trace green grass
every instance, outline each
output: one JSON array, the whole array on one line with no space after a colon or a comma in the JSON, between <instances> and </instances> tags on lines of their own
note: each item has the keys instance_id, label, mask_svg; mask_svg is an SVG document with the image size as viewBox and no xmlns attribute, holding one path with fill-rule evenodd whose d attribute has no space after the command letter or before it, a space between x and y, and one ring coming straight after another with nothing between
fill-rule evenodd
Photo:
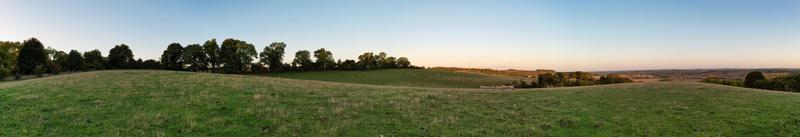
<instances>
[{"instance_id":1,"label":"green grass","mask_svg":"<svg viewBox=\"0 0 800 137\"><path fill-rule=\"evenodd\" d=\"M383 69L381 70L359 71L330 71L308 72L293 72L268 74L267 76L297 79L352 83L368 84L375 85L407 86L414 87L429 87L452 88L478 88L481 86L494 86L507 84L519 79L514 77L489 75L469 73L465 73L417 69Z\"/></svg>"},{"instance_id":2,"label":"green grass","mask_svg":"<svg viewBox=\"0 0 800 137\"><path fill-rule=\"evenodd\" d=\"M568 88L521 90L495 90L377 86L250 76L164 71L132 70L90 72L56 76L29 80L0 83L0 136L380 136L632 136L800 136L800 94L765 91L699 83L656 82Z\"/></svg>"}]
</instances>

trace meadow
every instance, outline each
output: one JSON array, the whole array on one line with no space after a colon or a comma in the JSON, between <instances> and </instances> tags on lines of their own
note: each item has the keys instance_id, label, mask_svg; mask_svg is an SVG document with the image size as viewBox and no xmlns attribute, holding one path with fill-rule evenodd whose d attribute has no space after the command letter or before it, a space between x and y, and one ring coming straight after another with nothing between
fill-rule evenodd
<instances>
[{"instance_id":1,"label":"meadow","mask_svg":"<svg viewBox=\"0 0 800 137\"><path fill-rule=\"evenodd\" d=\"M27 80L0 83L0 136L382 136L617 136L800 136L800 94L750 89L700 83L666 82L636 83L581 87L519 90L493 90L454 88L430 88L369 85L251 76L152 70L113 70L70 74Z\"/></svg>"}]
</instances>

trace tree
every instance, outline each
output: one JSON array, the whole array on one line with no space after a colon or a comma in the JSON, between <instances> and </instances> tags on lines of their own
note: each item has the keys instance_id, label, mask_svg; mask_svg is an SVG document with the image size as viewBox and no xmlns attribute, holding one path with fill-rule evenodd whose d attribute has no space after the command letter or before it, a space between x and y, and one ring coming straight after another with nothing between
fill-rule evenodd
<instances>
[{"instance_id":1,"label":"tree","mask_svg":"<svg viewBox=\"0 0 800 137\"><path fill-rule=\"evenodd\" d=\"M170 43L167 48L162 54L161 58L161 62L166 69L175 70L182 70L183 68L183 62L182 57L184 48L178 43Z\"/></svg>"},{"instance_id":2,"label":"tree","mask_svg":"<svg viewBox=\"0 0 800 137\"><path fill-rule=\"evenodd\" d=\"M344 70L353 70L357 69L357 64L355 60L346 60L338 64L339 68L339 69Z\"/></svg>"},{"instance_id":3,"label":"tree","mask_svg":"<svg viewBox=\"0 0 800 137\"><path fill-rule=\"evenodd\" d=\"M764 80L766 79L762 72L755 71L753 72L751 72L746 75L744 83L744 86L750 88L759 88L756 86L756 82L760 80Z\"/></svg>"},{"instance_id":4,"label":"tree","mask_svg":"<svg viewBox=\"0 0 800 137\"><path fill-rule=\"evenodd\" d=\"M298 66L298 64L300 69L301 67L301 70L309 70L313 68L313 62L310 58L310 52L306 50L299 50L301 51L297 51L295 55L295 58L292 63L293 65Z\"/></svg>"},{"instance_id":5,"label":"tree","mask_svg":"<svg viewBox=\"0 0 800 137\"><path fill-rule=\"evenodd\" d=\"M68 63L68 59L69 55L66 53L62 51L57 51L53 56L53 62L61 66L62 67L66 67L67 63Z\"/></svg>"},{"instance_id":6,"label":"tree","mask_svg":"<svg viewBox=\"0 0 800 137\"><path fill-rule=\"evenodd\" d=\"M135 61L133 57L135 57L134 56L132 52L128 46L124 44L119 44L121 45L117 45L109 51L107 68L110 69L118 69L131 68L131 64Z\"/></svg>"},{"instance_id":7,"label":"tree","mask_svg":"<svg viewBox=\"0 0 800 137\"><path fill-rule=\"evenodd\" d=\"M160 62L157 61L152 59L147 59L149 60L145 60L142 64L141 68L146 69L157 69L161 68L161 66Z\"/></svg>"},{"instance_id":8,"label":"tree","mask_svg":"<svg viewBox=\"0 0 800 137\"><path fill-rule=\"evenodd\" d=\"M216 69L218 69L220 62L219 56L220 52L220 48L217 43L216 40L217 39L213 39L206 41L203 45L203 49L205 54L206 54L207 59L206 64L210 65L210 70L211 68L212 72L216 71Z\"/></svg>"},{"instance_id":9,"label":"tree","mask_svg":"<svg viewBox=\"0 0 800 137\"><path fill-rule=\"evenodd\" d=\"M201 71L206 70L206 69L208 65L206 64L207 58L203 48L198 44L190 44L192 45L188 45L184 48L183 57L182 57L185 64L189 64L189 70L194 71Z\"/></svg>"},{"instance_id":10,"label":"tree","mask_svg":"<svg viewBox=\"0 0 800 137\"><path fill-rule=\"evenodd\" d=\"M220 51L220 58L223 64L223 70L227 73L238 73L245 72L251 64L253 59L257 53L254 46L244 41L233 39L227 39L222 42L222 45Z\"/></svg>"},{"instance_id":11,"label":"tree","mask_svg":"<svg viewBox=\"0 0 800 137\"><path fill-rule=\"evenodd\" d=\"M385 68L385 66L383 66L384 61L386 60L387 54L384 52L379 52L379 53L375 55L374 60L375 61L374 64L376 67L377 68Z\"/></svg>"},{"instance_id":12,"label":"tree","mask_svg":"<svg viewBox=\"0 0 800 137\"><path fill-rule=\"evenodd\" d=\"M388 57L382 62L383 64L382 66L385 68L397 68L398 66L397 62L397 58L393 57Z\"/></svg>"},{"instance_id":13,"label":"tree","mask_svg":"<svg viewBox=\"0 0 800 137\"><path fill-rule=\"evenodd\" d=\"M262 64L266 64L268 67L269 71L278 72L283 70L283 56L284 58L286 44L282 42L274 42L269 45L269 46L264 48L262 52L259 56L260 57L260 61Z\"/></svg>"},{"instance_id":14,"label":"tree","mask_svg":"<svg viewBox=\"0 0 800 137\"><path fill-rule=\"evenodd\" d=\"M357 68L364 70L373 69L377 67L376 65L377 63L374 54L371 52L366 52L368 53L363 53L363 54L358 56L358 60L357 64L358 66Z\"/></svg>"},{"instance_id":15,"label":"tree","mask_svg":"<svg viewBox=\"0 0 800 137\"><path fill-rule=\"evenodd\" d=\"M405 57L401 57L397 59L397 64L399 68L407 68L411 67L411 64L409 60Z\"/></svg>"},{"instance_id":16,"label":"tree","mask_svg":"<svg viewBox=\"0 0 800 137\"><path fill-rule=\"evenodd\" d=\"M80 52L79 52L76 50L71 50L68 55L66 62L64 66L67 70L72 71L77 71L82 70L81 66L82 67L84 63L84 59Z\"/></svg>"},{"instance_id":17,"label":"tree","mask_svg":"<svg viewBox=\"0 0 800 137\"><path fill-rule=\"evenodd\" d=\"M36 66L40 66L45 65L47 59L44 48L43 44L39 40L35 38L30 38L32 39L27 40L22 43L22 47L18 56L17 61L18 72L24 74L33 74Z\"/></svg>"},{"instance_id":18,"label":"tree","mask_svg":"<svg viewBox=\"0 0 800 137\"><path fill-rule=\"evenodd\" d=\"M128 46L129 45L122 44L114 46L109 52L108 50L108 61L106 67L106 68L111 69L117 69L130 68L132 63L136 60L133 59L133 53L131 50Z\"/></svg>"},{"instance_id":19,"label":"tree","mask_svg":"<svg viewBox=\"0 0 800 137\"><path fill-rule=\"evenodd\" d=\"M332 53L323 48L321 48L315 51L314 50L314 55L317 60L316 59L316 64L319 68L321 70L325 70L332 69L336 62L334 62L334 59Z\"/></svg>"},{"instance_id":20,"label":"tree","mask_svg":"<svg viewBox=\"0 0 800 137\"><path fill-rule=\"evenodd\" d=\"M17 57L19 49L22 45L18 42L10 42L0 41L0 79L11 75L11 71L16 67L17 61Z\"/></svg>"},{"instance_id":21,"label":"tree","mask_svg":"<svg viewBox=\"0 0 800 137\"><path fill-rule=\"evenodd\" d=\"M84 60L85 60L82 68L84 69L93 70L100 70L105 69L106 59L104 58L100 50L95 49L88 52L84 53Z\"/></svg>"}]
</instances>

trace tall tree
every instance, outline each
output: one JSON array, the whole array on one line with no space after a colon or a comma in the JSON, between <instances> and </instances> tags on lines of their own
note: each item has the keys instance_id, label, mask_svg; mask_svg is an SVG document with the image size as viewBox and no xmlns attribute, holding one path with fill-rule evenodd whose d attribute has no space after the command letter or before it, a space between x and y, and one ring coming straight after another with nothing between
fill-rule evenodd
<instances>
[{"instance_id":1,"label":"tall tree","mask_svg":"<svg viewBox=\"0 0 800 137\"><path fill-rule=\"evenodd\" d=\"M397 66L397 58L393 57L389 56L391 57L387 57L382 63L384 68L397 68L398 64Z\"/></svg>"},{"instance_id":2,"label":"tall tree","mask_svg":"<svg viewBox=\"0 0 800 137\"><path fill-rule=\"evenodd\" d=\"M397 59L397 63L398 67L403 68L407 68L411 67L411 64L409 60L407 60L409 59L405 57L401 57Z\"/></svg>"},{"instance_id":3,"label":"tall tree","mask_svg":"<svg viewBox=\"0 0 800 137\"><path fill-rule=\"evenodd\" d=\"M310 52L306 50L299 50L301 51L297 51L295 55L295 58L292 63L293 65L297 66L303 70L309 70L313 68L313 62L310 57Z\"/></svg>"},{"instance_id":4,"label":"tall tree","mask_svg":"<svg viewBox=\"0 0 800 137\"><path fill-rule=\"evenodd\" d=\"M84 63L84 58L83 58L81 53L76 50L71 50L68 55L67 60L64 66L67 70L73 71L77 71L82 70L81 66L82 67Z\"/></svg>"},{"instance_id":5,"label":"tall tree","mask_svg":"<svg viewBox=\"0 0 800 137\"><path fill-rule=\"evenodd\" d=\"M747 74L744 81L744 85L745 87L754 88L758 88L756 82L760 80L764 80L766 79L762 72L755 71Z\"/></svg>"},{"instance_id":6,"label":"tall tree","mask_svg":"<svg viewBox=\"0 0 800 137\"><path fill-rule=\"evenodd\" d=\"M229 38L223 41L220 51L220 58L223 64L223 70L227 73L238 73L245 72L249 67L257 53L254 46L244 41Z\"/></svg>"},{"instance_id":7,"label":"tall tree","mask_svg":"<svg viewBox=\"0 0 800 137\"><path fill-rule=\"evenodd\" d=\"M268 46L263 49L262 54L261 52L259 56L260 58L260 62L267 65L269 69L269 71L281 71L284 69L283 62L283 56L284 58L286 44L282 42L273 42Z\"/></svg>"},{"instance_id":8,"label":"tall tree","mask_svg":"<svg viewBox=\"0 0 800 137\"><path fill-rule=\"evenodd\" d=\"M2 70L7 72L4 72L10 75L11 71L12 70L13 70L17 63L17 57L19 49L22 45L18 42L12 42L0 41L0 69L4 69Z\"/></svg>"},{"instance_id":9,"label":"tall tree","mask_svg":"<svg viewBox=\"0 0 800 137\"><path fill-rule=\"evenodd\" d=\"M183 68L183 62L182 57L184 48L178 43L170 43L167 48L162 54L161 58L161 62L166 69L175 70L182 70Z\"/></svg>"},{"instance_id":10,"label":"tall tree","mask_svg":"<svg viewBox=\"0 0 800 137\"><path fill-rule=\"evenodd\" d=\"M385 52L379 52L379 53L375 55L374 59L375 61L374 66L375 64L376 68L384 68L383 64L386 59L387 55Z\"/></svg>"},{"instance_id":11,"label":"tall tree","mask_svg":"<svg viewBox=\"0 0 800 137\"><path fill-rule=\"evenodd\" d=\"M319 50L314 51L314 55L317 60L316 61L317 66L322 70L332 69L336 62L334 60L332 53L323 48L317 49Z\"/></svg>"},{"instance_id":12,"label":"tall tree","mask_svg":"<svg viewBox=\"0 0 800 137\"><path fill-rule=\"evenodd\" d=\"M103 56L100 50L95 49L87 52L83 54L84 58L83 69L94 70L100 70L105 69L106 60Z\"/></svg>"},{"instance_id":13,"label":"tall tree","mask_svg":"<svg viewBox=\"0 0 800 137\"><path fill-rule=\"evenodd\" d=\"M132 52L128 46L124 44L119 44L121 45L117 45L109 51L107 68L110 69L117 69L130 68L132 63L135 61L134 56Z\"/></svg>"},{"instance_id":14,"label":"tall tree","mask_svg":"<svg viewBox=\"0 0 800 137\"><path fill-rule=\"evenodd\" d=\"M34 68L37 66L45 65L47 59L44 47L42 43L36 38L31 38L31 39L24 41L18 57L17 60L19 72L23 74L33 74Z\"/></svg>"},{"instance_id":15,"label":"tall tree","mask_svg":"<svg viewBox=\"0 0 800 137\"><path fill-rule=\"evenodd\" d=\"M0 41L0 80L4 79L6 77L11 75L14 68L15 68L17 59L18 52L21 45L19 42L12 42Z\"/></svg>"},{"instance_id":16,"label":"tall tree","mask_svg":"<svg viewBox=\"0 0 800 137\"><path fill-rule=\"evenodd\" d=\"M377 64L374 54L371 52L366 52L368 53L363 53L363 54L358 56L358 60L357 65L358 63L358 68L364 70L377 68L376 64Z\"/></svg>"},{"instance_id":17,"label":"tall tree","mask_svg":"<svg viewBox=\"0 0 800 137\"><path fill-rule=\"evenodd\" d=\"M207 64L210 65L210 70L211 68L212 72L216 71L216 69L218 69L220 62L219 56L220 52L220 48L216 41L216 39L212 39L207 41L203 44L203 48L205 55L206 53Z\"/></svg>"},{"instance_id":18,"label":"tall tree","mask_svg":"<svg viewBox=\"0 0 800 137\"><path fill-rule=\"evenodd\" d=\"M192 45L187 45L184 49L183 55L183 59L184 63L189 65L189 70L194 71L201 71L206 70L207 66L208 66L206 61L207 61L206 55L202 47L198 44L190 44Z\"/></svg>"}]
</instances>

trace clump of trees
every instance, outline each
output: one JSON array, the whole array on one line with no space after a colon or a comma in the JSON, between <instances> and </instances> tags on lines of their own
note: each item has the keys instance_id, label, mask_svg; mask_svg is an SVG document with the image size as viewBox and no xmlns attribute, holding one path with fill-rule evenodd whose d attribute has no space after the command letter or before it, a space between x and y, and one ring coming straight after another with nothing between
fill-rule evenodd
<instances>
[{"instance_id":1,"label":"clump of trees","mask_svg":"<svg viewBox=\"0 0 800 137\"><path fill-rule=\"evenodd\" d=\"M324 48L317 49L312 52L308 50L300 50L295 52L293 60L289 63L284 63L286 43L280 42L274 42L264 47L261 52L257 52L255 46L245 41L234 39L225 39L219 47L215 39L206 41L201 47L199 44L191 44L183 47L178 43L170 44L161 56L161 62L166 69L173 70L200 71L226 73L262 73L275 72L298 71L352 70L362 70L396 68L421 68L411 64L408 58L404 57L396 57L388 56L384 51L377 54L370 52L360 55L357 60L340 60L336 61L332 52Z\"/></svg>"},{"instance_id":2,"label":"clump of trees","mask_svg":"<svg viewBox=\"0 0 800 137\"><path fill-rule=\"evenodd\" d=\"M634 82L628 78L621 75L616 74L612 74L601 76L597 79L593 78L592 74L585 72L577 71L575 72L560 72L539 74L536 80L531 82L527 82L523 80L514 81L507 85L513 86L516 88L540 88L563 87L581 86L596 85L604 84L627 83Z\"/></svg>"},{"instance_id":3,"label":"clump of trees","mask_svg":"<svg viewBox=\"0 0 800 137\"><path fill-rule=\"evenodd\" d=\"M21 42L10 42L0 41L0 80L13 75L18 79L23 75L34 75L41 76L45 74L58 74L62 72L69 72L114 69L160 69L201 72L230 73L258 73L296 71L352 70L363 70L393 68L422 68L412 65L406 57L392 57L383 52L376 54L369 52L362 54L357 61L348 59L335 61L333 54L329 49L321 48L313 51L301 50L295 53L295 57L290 64L284 62L286 44L282 42L274 42L266 46L259 54L254 45L242 40L227 38L219 45L215 39L207 40L202 44L190 44L185 47L178 43L170 43L162 54L159 60L149 60L136 59L129 46L125 44L116 45L108 52L108 56L103 56L102 52L96 49L85 52L74 50L67 52L61 51L51 48L46 48L36 37Z\"/></svg>"},{"instance_id":4,"label":"clump of trees","mask_svg":"<svg viewBox=\"0 0 800 137\"><path fill-rule=\"evenodd\" d=\"M707 83L717 84L733 86L742 87L744 86L744 82L742 80L734 79L730 79L718 78L710 77L702 80L702 82Z\"/></svg>"},{"instance_id":5,"label":"clump of trees","mask_svg":"<svg viewBox=\"0 0 800 137\"><path fill-rule=\"evenodd\" d=\"M727 85L734 86L752 88L770 90L783 91L796 92L800 92L800 73L768 79L763 73L758 71L748 73L745 77L744 80L730 79L707 78L702 81L708 83Z\"/></svg>"},{"instance_id":6,"label":"clump of trees","mask_svg":"<svg viewBox=\"0 0 800 137\"><path fill-rule=\"evenodd\" d=\"M791 75L778 77L770 79L766 78L763 73L756 71L747 74L742 84L744 87L761 89L781 91L800 92L800 74L793 74Z\"/></svg>"}]
</instances>

